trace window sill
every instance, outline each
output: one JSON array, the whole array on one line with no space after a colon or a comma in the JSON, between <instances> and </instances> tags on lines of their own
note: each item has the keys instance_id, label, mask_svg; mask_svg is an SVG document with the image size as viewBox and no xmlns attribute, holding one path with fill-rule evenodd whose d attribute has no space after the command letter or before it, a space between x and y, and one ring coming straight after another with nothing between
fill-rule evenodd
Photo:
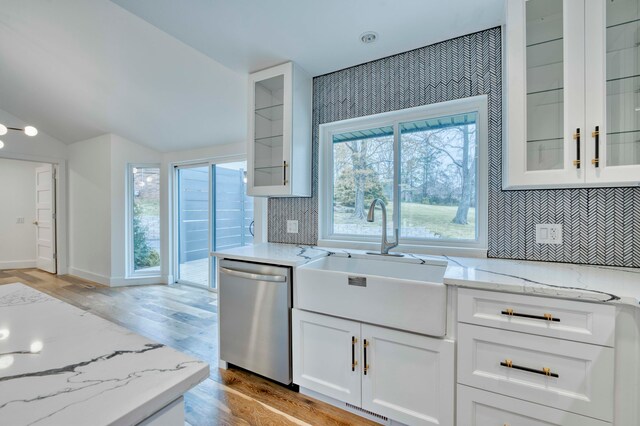
<instances>
[{"instance_id":1,"label":"window sill","mask_svg":"<svg viewBox=\"0 0 640 426\"><path fill-rule=\"evenodd\" d=\"M427 245L405 244L402 243L390 251L418 254L422 254L438 256L457 256L464 257L487 258L487 248L471 247L454 247L443 245ZM374 242L352 241L333 239L319 239L317 245L320 247L328 247L344 249L365 250L380 250L380 242Z\"/></svg>"}]
</instances>

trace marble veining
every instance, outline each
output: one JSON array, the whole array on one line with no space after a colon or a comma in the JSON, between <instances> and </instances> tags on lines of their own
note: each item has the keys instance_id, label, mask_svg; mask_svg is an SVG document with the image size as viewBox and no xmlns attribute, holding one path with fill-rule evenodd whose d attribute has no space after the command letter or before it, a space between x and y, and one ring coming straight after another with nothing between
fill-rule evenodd
<instances>
[{"instance_id":1,"label":"marble veining","mask_svg":"<svg viewBox=\"0 0 640 426\"><path fill-rule=\"evenodd\" d=\"M636 271L625 268L619 268L583 265L497 259L485 259L450 257L445 257L449 263L444 279L446 284L481 289L532 294L597 302L621 303L640 306L640 282Z\"/></svg>"},{"instance_id":2,"label":"marble veining","mask_svg":"<svg viewBox=\"0 0 640 426\"><path fill-rule=\"evenodd\" d=\"M386 261L428 264L447 262L447 269L444 276L444 283L453 286L459 286L498 291L531 294L598 302L627 304L640 307L640 269L604 266L486 258L473 258L438 256L405 253L403 258L393 258L377 257L381 261ZM249 248L243 248L243 259L267 263L274 262L269 256L269 252L276 251L280 256L289 255L288 264L296 267L325 256L360 257L367 256L366 251L323 247L266 243ZM236 258L233 249L217 253L222 257Z\"/></svg>"},{"instance_id":3,"label":"marble veining","mask_svg":"<svg viewBox=\"0 0 640 426\"><path fill-rule=\"evenodd\" d=\"M0 423L14 425L137 424L174 400L208 376L209 369L206 363L187 356L161 344L155 343L117 325L19 283L0 286L0 417Z\"/></svg>"}]
</instances>

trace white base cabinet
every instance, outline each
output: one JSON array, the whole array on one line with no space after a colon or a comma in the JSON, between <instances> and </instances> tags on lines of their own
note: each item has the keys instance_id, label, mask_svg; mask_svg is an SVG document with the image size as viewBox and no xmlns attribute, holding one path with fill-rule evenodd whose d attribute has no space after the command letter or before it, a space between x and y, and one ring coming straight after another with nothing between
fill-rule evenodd
<instances>
[{"instance_id":1,"label":"white base cabinet","mask_svg":"<svg viewBox=\"0 0 640 426\"><path fill-rule=\"evenodd\" d=\"M293 314L293 368L294 382L300 386L366 410L409 425L454 425L454 341L433 338L294 309Z\"/></svg>"},{"instance_id":2,"label":"white base cabinet","mask_svg":"<svg viewBox=\"0 0 640 426\"><path fill-rule=\"evenodd\" d=\"M294 383L336 399L359 407L361 403L361 381L359 341L360 337L360 323L356 322L293 309L293 337L292 342Z\"/></svg>"},{"instance_id":3,"label":"white base cabinet","mask_svg":"<svg viewBox=\"0 0 640 426\"><path fill-rule=\"evenodd\" d=\"M512 425L525 426L595 426L636 424L618 420L636 417L631 413L621 415L614 398L616 391L616 336L615 307L607 305L460 288L457 294L457 338L458 342L457 363L457 425L464 426ZM632 365L628 374L633 375L636 371ZM627 405L626 401L620 400L621 405Z\"/></svg>"},{"instance_id":4,"label":"white base cabinet","mask_svg":"<svg viewBox=\"0 0 640 426\"><path fill-rule=\"evenodd\" d=\"M464 384L607 421L613 421L614 353L612 348L514 332L466 324L459 324L458 382Z\"/></svg>"},{"instance_id":5,"label":"white base cabinet","mask_svg":"<svg viewBox=\"0 0 640 426\"><path fill-rule=\"evenodd\" d=\"M461 426L498 426L502 425L523 426L610 426L610 423L548 407L462 385L458 385L457 400L457 424Z\"/></svg>"}]
</instances>

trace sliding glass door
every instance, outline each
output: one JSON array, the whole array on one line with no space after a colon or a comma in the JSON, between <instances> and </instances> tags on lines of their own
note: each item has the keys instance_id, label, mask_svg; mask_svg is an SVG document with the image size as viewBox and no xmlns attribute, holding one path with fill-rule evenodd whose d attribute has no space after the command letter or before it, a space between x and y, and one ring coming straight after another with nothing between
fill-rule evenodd
<instances>
[{"instance_id":1,"label":"sliding glass door","mask_svg":"<svg viewBox=\"0 0 640 426\"><path fill-rule=\"evenodd\" d=\"M175 179L176 183L176 251L177 282L216 289L215 259L209 256L210 251L239 247L253 243L253 199L246 196L246 161L214 164L210 163L176 167Z\"/></svg>"},{"instance_id":2,"label":"sliding glass door","mask_svg":"<svg viewBox=\"0 0 640 426\"><path fill-rule=\"evenodd\" d=\"M178 270L178 281L206 287L210 286L209 260L210 212L210 168L207 164L190 167L181 167L177 169L177 207L178 234L177 238Z\"/></svg>"}]
</instances>

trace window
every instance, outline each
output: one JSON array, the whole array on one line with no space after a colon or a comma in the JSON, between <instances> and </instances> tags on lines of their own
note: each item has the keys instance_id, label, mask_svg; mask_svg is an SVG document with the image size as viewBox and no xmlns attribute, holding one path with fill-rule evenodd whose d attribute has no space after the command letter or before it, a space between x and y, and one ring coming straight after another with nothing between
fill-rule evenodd
<instances>
[{"instance_id":1,"label":"window","mask_svg":"<svg viewBox=\"0 0 640 426\"><path fill-rule=\"evenodd\" d=\"M376 215L376 223L367 222L367 212L372 201L376 198L383 200L387 209L387 232L390 240L397 227L402 245L432 245L475 248L486 248L486 150L487 128L486 95L321 125L321 238L332 241L379 242L381 231L381 215Z\"/></svg>"},{"instance_id":2,"label":"window","mask_svg":"<svg viewBox=\"0 0 640 426\"><path fill-rule=\"evenodd\" d=\"M129 204L129 267L130 275L160 275L160 171L159 166L130 165L128 172Z\"/></svg>"}]
</instances>

